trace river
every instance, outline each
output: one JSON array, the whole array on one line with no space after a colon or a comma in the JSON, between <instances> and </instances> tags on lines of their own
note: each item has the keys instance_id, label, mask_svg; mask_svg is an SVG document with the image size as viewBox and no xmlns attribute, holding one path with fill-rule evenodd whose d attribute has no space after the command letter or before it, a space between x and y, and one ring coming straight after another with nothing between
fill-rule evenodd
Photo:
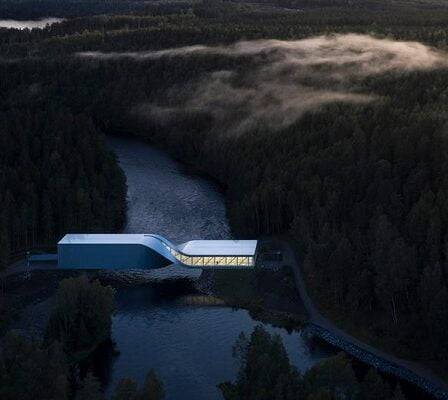
<instances>
[{"instance_id":1,"label":"river","mask_svg":"<svg viewBox=\"0 0 448 400\"><path fill-rule=\"evenodd\" d=\"M56 18L43 18L45 19L33 20L20 20L4 19L0 19L0 28L11 28L23 30L24 29L32 29L36 28L40 29L44 28L48 25L51 25L55 23L62 22L64 19Z\"/></svg>"},{"instance_id":2,"label":"river","mask_svg":"<svg viewBox=\"0 0 448 400\"><path fill-rule=\"evenodd\" d=\"M232 346L242 330L248 335L259 322L253 319L246 310L220 306L205 306L189 305L184 301L185 296L195 294L194 286L176 278L180 276L196 279L201 272L184 269L173 266L139 273L151 282L138 286L118 288L116 294L116 309L112 324L112 337L115 344L114 352L104 351L93 367L102 380L106 392L109 397L118 381L124 377L132 377L142 384L147 372L153 367L165 384L167 400L222 400L222 395L215 385L235 378L239 366L232 356ZM127 176L128 190L128 206L127 221L124 231L131 233L158 233L177 243L193 239L219 239L232 238L227 219L224 198L219 187L207 179L188 173L183 166L155 148L141 141L127 138L111 137L109 142L117 154L121 166ZM275 328L265 324L266 329L281 336L292 363L303 372L320 360L334 354L334 350L319 340L303 336L298 332L288 333L285 329ZM26 308L19 319L12 324L11 328L39 334L45 326L55 298L51 297Z\"/></svg>"},{"instance_id":3,"label":"river","mask_svg":"<svg viewBox=\"0 0 448 400\"><path fill-rule=\"evenodd\" d=\"M234 379L239 366L232 357L232 346L241 330L249 334L258 322L252 319L246 310L234 310L228 307L211 307L189 306L182 303L182 293L177 293L175 284L161 283L139 288L120 289L117 295L117 311L113 318L113 336L118 354L112 361L107 376L107 390L109 394L120 377L129 376L142 382L147 371L153 367L165 382L168 400L184 399L205 400L223 399L216 385L221 382ZM176 243L194 239L223 239L231 237L223 195L215 184L203 178L187 173L182 166L158 150L140 141L113 137L110 142L118 156L128 182L128 219L125 231L132 233L159 233ZM329 348L318 342L304 338L299 332L289 333L285 330L266 325L267 329L281 336L293 364L303 371L333 353Z\"/></svg>"}]
</instances>

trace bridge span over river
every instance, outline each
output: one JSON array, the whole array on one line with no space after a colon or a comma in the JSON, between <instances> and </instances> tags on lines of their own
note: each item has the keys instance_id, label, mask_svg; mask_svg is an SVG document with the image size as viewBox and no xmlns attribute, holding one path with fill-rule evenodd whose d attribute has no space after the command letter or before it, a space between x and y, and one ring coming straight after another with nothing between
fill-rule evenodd
<instances>
[{"instance_id":1,"label":"bridge span over river","mask_svg":"<svg viewBox=\"0 0 448 400\"><path fill-rule=\"evenodd\" d=\"M28 261L48 261L42 269L64 268L71 269L151 269L173 264L188 268L205 269L251 269L257 265L257 251L261 254L256 240L195 240L175 245L159 235L147 234L71 234L65 236L58 244L58 254L37 254L29 256ZM282 264L292 266L296 287L309 314L309 320L303 331L308 332L343 350L359 360L380 370L416 385L432 395L437 399L448 400L448 384L425 367L417 362L400 358L385 352L368 344L344 331L320 313L308 293L296 250L290 240L279 240L283 243L282 256ZM9 275L25 272L29 274L29 267L20 262L16 264L6 272L0 275L0 281Z\"/></svg>"},{"instance_id":2,"label":"bridge span over river","mask_svg":"<svg viewBox=\"0 0 448 400\"><path fill-rule=\"evenodd\" d=\"M58 243L57 260L59 268L74 269L154 269L173 264L183 267L199 269L249 269L255 267L257 252L257 240L194 240L176 245L160 235L150 234L67 234Z\"/></svg>"}]
</instances>

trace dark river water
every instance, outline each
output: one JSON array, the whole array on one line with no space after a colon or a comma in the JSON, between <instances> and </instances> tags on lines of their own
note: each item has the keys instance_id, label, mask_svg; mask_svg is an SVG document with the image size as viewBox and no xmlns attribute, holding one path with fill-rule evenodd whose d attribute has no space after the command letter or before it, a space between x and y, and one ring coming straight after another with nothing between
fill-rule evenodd
<instances>
[{"instance_id":1,"label":"dark river water","mask_svg":"<svg viewBox=\"0 0 448 400\"><path fill-rule=\"evenodd\" d=\"M107 351L97 370L101 376L105 386L106 393L110 396L117 382L124 377L135 378L141 385L147 372L153 367L165 384L167 400L213 400L223 399L216 385L221 382L234 379L239 366L232 357L232 346L242 330L248 335L259 322L252 319L247 311L223 306L191 306L184 301L186 295L194 293L193 287L173 278L178 276L196 278L201 271L192 271L172 266L158 270L145 272L145 277L155 277L154 281L143 286L119 288L116 295L116 311L113 317L112 334L115 345L115 355ZM231 238L222 192L215 184L203 178L186 173L183 167L162 152L141 141L114 137L109 140L118 156L128 182L128 219L125 231L131 233L158 233L177 243L195 239L216 239ZM282 338L292 363L303 371L322 359L333 354L333 350L316 340L302 336L300 332L289 333L285 330L265 325L268 331L278 333ZM24 310L21 318L13 324L12 328L36 332L43 331L54 299L50 298Z\"/></svg>"},{"instance_id":2,"label":"dark river water","mask_svg":"<svg viewBox=\"0 0 448 400\"><path fill-rule=\"evenodd\" d=\"M113 319L113 336L118 354L111 363L107 388L109 394L120 377L129 376L142 382L147 371L153 367L165 383L168 400L185 399L204 400L223 399L216 385L221 382L234 379L239 366L232 357L232 346L241 330L249 334L258 322L252 319L246 310L234 310L228 307L202 307L185 305L169 284L155 284L150 286L120 290L117 296L117 311ZM222 194L217 186L208 180L185 173L182 166L158 150L137 140L114 138L110 141L127 176L129 190L128 222L125 231L133 233L159 233L176 243L194 239L222 239L231 237ZM302 371L330 354L330 350L323 346L301 336L299 332L289 333L285 330L265 325L268 330L279 334L282 338L292 362Z\"/></svg>"}]
</instances>

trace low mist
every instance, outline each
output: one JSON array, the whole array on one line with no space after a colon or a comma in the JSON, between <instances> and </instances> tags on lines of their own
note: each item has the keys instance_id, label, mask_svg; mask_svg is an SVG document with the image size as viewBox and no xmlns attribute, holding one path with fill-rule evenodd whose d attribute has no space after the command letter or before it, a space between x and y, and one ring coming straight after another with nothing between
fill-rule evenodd
<instances>
[{"instance_id":1,"label":"low mist","mask_svg":"<svg viewBox=\"0 0 448 400\"><path fill-rule=\"evenodd\" d=\"M155 51L116 53L89 52L77 54L82 58L109 60L127 58L137 61L154 60L164 57L199 57L209 55L218 55L228 57L259 57L254 69L223 70L203 75L200 79L170 88L166 94L171 104L141 104L133 110L160 123L168 123L175 117L197 113L206 113L213 117L214 128L220 131L240 133L259 126L270 129L282 129L295 122L303 113L320 107L330 102L363 103L374 101L375 97L368 93L362 93L358 87L359 78L390 72L395 73L448 67L448 54L416 42L408 42L379 39L365 35L348 34L346 35L322 36L295 41L265 40L243 41L227 46L193 46Z\"/></svg>"}]
</instances>

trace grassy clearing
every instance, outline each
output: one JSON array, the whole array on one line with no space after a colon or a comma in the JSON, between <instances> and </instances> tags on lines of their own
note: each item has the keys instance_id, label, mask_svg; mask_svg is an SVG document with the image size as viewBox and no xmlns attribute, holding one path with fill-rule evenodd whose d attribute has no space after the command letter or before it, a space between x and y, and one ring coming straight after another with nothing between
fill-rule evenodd
<instances>
[{"instance_id":1,"label":"grassy clearing","mask_svg":"<svg viewBox=\"0 0 448 400\"><path fill-rule=\"evenodd\" d=\"M245 271L226 271L215 271L215 295L223 299L228 305L247 309L252 317L257 320L276 326L284 328L290 331L306 322L306 316L301 313L296 313L283 310L278 304L274 304L268 301L267 297L275 291L280 297L285 293L280 284L281 280L276 275L272 275L272 284L269 289L266 286L266 281L262 283L266 278L263 274L255 270Z\"/></svg>"},{"instance_id":2,"label":"grassy clearing","mask_svg":"<svg viewBox=\"0 0 448 400\"><path fill-rule=\"evenodd\" d=\"M214 273L215 279L215 294L225 300L228 304L236 306L247 307L253 306L262 302L256 292L256 270L241 271L219 270Z\"/></svg>"}]
</instances>

